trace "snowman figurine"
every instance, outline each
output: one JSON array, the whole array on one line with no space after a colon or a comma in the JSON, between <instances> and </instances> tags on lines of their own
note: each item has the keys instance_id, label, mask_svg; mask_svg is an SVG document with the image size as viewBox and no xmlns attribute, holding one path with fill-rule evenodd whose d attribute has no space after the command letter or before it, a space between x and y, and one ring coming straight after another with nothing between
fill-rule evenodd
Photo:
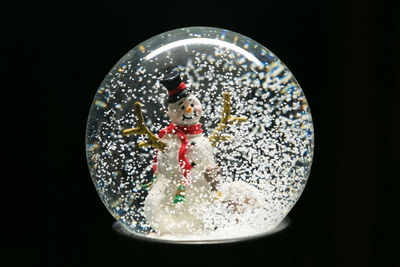
<instances>
[{"instance_id":1,"label":"snowman figurine","mask_svg":"<svg viewBox=\"0 0 400 267\"><path fill-rule=\"evenodd\" d=\"M151 133L149 129L145 126L140 103L136 102L134 107L138 122L138 127L123 130L123 135L127 136L133 134L143 134L148 136L148 141L139 143L139 147L151 146L157 149L153 165L154 179L143 187L150 191L144 202L144 216L158 235L192 235L204 231L204 220L214 201L221 197L221 193L217 190L219 178L221 174L220 167L216 165L213 153L213 148L218 142L226 139L221 133L230 124L246 121L244 117L230 117L230 93L223 93L224 106L221 121L215 131L207 138L203 135L202 127L199 121L202 114L202 107L199 99L191 93L182 80L178 71L165 75L161 83L168 91L168 108L167 113L171 123L159 132L158 137Z\"/></svg>"}]
</instances>

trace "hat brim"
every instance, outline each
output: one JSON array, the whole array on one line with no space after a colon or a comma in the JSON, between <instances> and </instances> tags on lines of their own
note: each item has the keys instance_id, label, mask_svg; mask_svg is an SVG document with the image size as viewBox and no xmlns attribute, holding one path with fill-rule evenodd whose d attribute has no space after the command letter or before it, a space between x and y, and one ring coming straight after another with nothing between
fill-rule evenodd
<instances>
[{"instance_id":1,"label":"hat brim","mask_svg":"<svg viewBox=\"0 0 400 267\"><path fill-rule=\"evenodd\" d=\"M183 98L188 96L189 94L188 90L187 89L180 91L180 92L168 97L168 104L170 104L175 103Z\"/></svg>"}]
</instances>

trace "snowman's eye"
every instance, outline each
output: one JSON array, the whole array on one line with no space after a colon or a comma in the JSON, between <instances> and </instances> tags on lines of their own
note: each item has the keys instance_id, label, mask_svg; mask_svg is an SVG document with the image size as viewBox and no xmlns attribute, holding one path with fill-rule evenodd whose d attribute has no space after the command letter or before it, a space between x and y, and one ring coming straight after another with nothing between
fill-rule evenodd
<instances>
[{"instance_id":1,"label":"snowman's eye","mask_svg":"<svg viewBox=\"0 0 400 267\"><path fill-rule=\"evenodd\" d=\"M194 104L192 102L191 107L194 107Z\"/></svg>"},{"instance_id":2,"label":"snowman's eye","mask_svg":"<svg viewBox=\"0 0 400 267\"><path fill-rule=\"evenodd\" d=\"M182 106L181 109L184 110L184 106Z\"/></svg>"}]
</instances>

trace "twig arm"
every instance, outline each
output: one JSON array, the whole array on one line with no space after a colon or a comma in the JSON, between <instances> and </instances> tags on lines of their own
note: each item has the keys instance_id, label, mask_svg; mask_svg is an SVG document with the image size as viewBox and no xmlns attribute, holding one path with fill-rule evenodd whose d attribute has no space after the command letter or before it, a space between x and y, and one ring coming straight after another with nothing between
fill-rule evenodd
<instances>
[{"instance_id":1,"label":"twig arm","mask_svg":"<svg viewBox=\"0 0 400 267\"><path fill-rule=\"evenodd\" d=\"M221 119L217 127L214 132L210 135L209 140L212 146L214 146L219 142L228 140L229 138L221 135L222 131L229 125L231 125L235 123L235 122L240 123L247 121L248 120L244 117L231 117L230 113L231 111L231 102L230 93L228 92L223 92L222 96L223 98L223 110Z\"/></svg>"},{"instance_id":2,"label":"twig arm","mask_svg":"<svg viewBox=\"0 0 400 267\"><path fill-rule=\"evenodd\" d=\"M139 102L135 102L134 107L134 112L136 116L138 119L137 127L133 128L125 129L121 132L125 136L127 136L135 134L140 134L148 136L148 141L138 143L139 148L145 147L146 146L150 146L159 150L163 152L166 147L168 145L150 131L145 124L141 108L141 103Z\"/></svg>"}]
</instances>

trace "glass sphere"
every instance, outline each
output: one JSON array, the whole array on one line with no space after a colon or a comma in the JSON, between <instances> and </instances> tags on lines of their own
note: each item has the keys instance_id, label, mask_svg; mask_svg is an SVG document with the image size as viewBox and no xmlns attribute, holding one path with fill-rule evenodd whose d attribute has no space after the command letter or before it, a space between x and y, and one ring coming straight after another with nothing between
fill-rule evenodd
<instances>
[{"instance_id":1,"label":"glass sphere","mask_svg":"<svg viewBox=\"0 0 400 267\"><path fill-rule=\"evenodd\" d=\"M160 34L141 43L122 57L105 78L98 89L91 107L87 124L86 149L89 168L93 182L104 204L112 215L132 233L143 237L174 240L213 240L246 237L266 233L278 225L285 217L301 195L310 172L313 154L313 126L310 110L303 92L291 72L273 53L257 42L240 34L226 30L208 27L191 27L178 29ZM196 112L195 104L199 106L202 133L184 133L186 144L174 129L159 136L160 131L169 126L173 117L171 112ZM188 95L181 104L170 102L171 94L161 81L174 72L178 72L186 88ZM186 170L181 160L185 157L192 159L189 175L184 175ZM166 144L165 149L155 145L159 141ZM182 176L186 182L182 185Z\"/></svg>"}]
</instances>

